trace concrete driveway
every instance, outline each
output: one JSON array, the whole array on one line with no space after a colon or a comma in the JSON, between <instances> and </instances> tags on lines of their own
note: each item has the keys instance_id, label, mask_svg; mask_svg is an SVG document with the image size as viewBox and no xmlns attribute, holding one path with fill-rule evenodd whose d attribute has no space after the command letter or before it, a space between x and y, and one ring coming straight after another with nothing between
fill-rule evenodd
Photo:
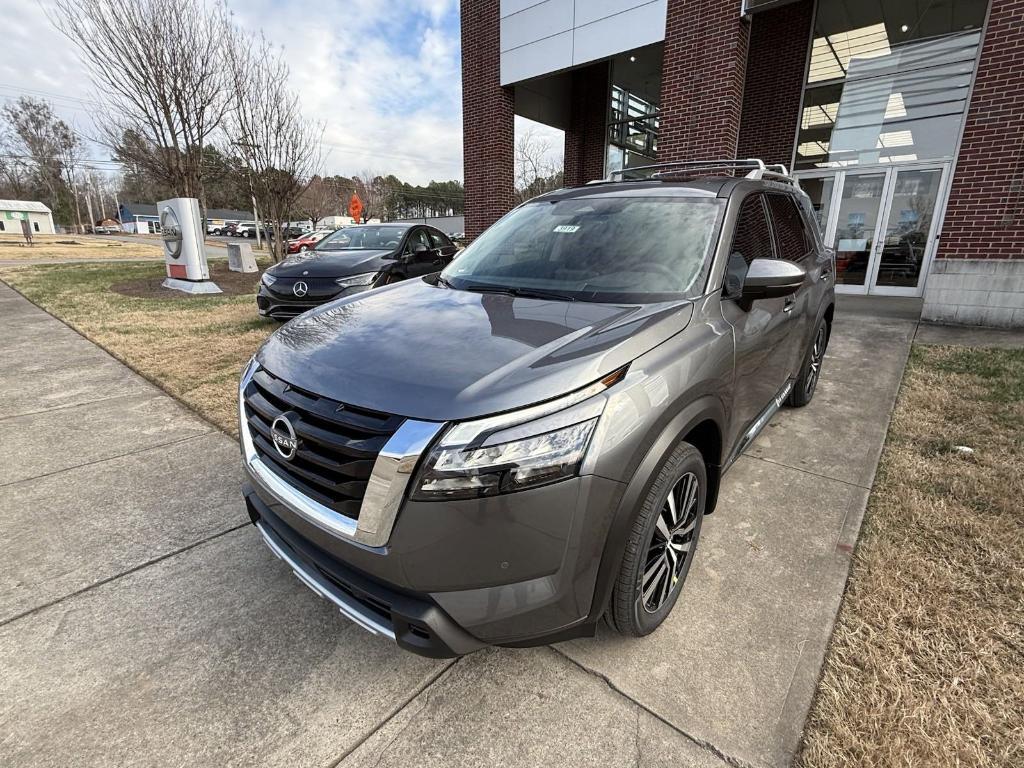
<instances>
[{"instance_id":1,"label":"concrete driveway","mask_svg":"<svg viewBox=\"0 0 1024 768\"><path fill-rule=\"evenodd\" d=\"M357 628L306 589L267 551L248 523L238 490L242 475L235 443L62 324L0 284L1 359L0 588L0 764L7 766L287 765L318 766L638 765L653 766L785 765L793 755L812 696L916 322L910 317L882 317L842 304L817 397L808 409L781 412L726 478L718 511L708 519L688 584L668 624L647 639L626 641L604 630L596 638L531 650L488 650L454 662L421 659Z\"/></svg>"}]
</instances>

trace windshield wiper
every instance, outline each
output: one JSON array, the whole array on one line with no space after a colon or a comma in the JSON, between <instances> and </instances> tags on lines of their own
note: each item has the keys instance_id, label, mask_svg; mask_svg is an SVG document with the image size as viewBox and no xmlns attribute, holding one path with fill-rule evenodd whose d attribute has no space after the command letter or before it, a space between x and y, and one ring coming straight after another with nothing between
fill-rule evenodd
<instances>
[{"instance_id":1,"label":"windshield wiper","mask_svg":"<svg viewBox=\"0 0 1024 768\"><path fill-rule=\"evenodd\" d=\"M569 302L573 302L577 299L570 295L549 290L520 287L474 284L461 288L466 291L486 293L497 293L519 297L528 298L549 299Z\"/></svg>"},{"instance_id":2,"label":"windshield wiper","mask_svg":"<svg viewBox=\"0 0 1024 768\"><path fill-rule=\"evenodd\" d=\"M451 289L455 289L452 283L439 274L436 279L437 283L447 288Z\"/></svg>"}]
</instances>

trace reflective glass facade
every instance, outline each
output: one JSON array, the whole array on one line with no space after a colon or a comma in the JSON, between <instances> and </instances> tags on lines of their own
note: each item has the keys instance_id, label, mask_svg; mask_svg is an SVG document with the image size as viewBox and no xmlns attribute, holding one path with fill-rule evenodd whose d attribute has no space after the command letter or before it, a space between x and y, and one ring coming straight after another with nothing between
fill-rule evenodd
<instances>
[{"instance_id":1,"label":"reflective glass facade","mask_svg":"<svg viewBox=\"0 0 1024 768\"><path fill-rule=\"evenodd\" d=\"M969 90L979 48L987 3L983 0L819 0L801 118L795 166L799 169L838 168L854 165L952 159L966 110Z\"/></svg>"}]
</instances>

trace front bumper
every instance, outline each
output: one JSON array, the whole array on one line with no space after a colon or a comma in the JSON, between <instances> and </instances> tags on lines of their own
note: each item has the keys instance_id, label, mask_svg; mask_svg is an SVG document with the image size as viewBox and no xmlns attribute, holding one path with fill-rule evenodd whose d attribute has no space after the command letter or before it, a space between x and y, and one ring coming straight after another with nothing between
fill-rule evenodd
<instances>
[{"instance_id":1,"label":"front bumper","mask_svg":"<svg viewBox=\"0 0 1024 768\"><path fill-rule=\"evenodd\" d=\"M344 613L366 629L395 640L402 647L422 655L440 657L462 655L488 645L536 645L571 637L592 635L604 606L594 606L595 586L608 526L622 495L622 485L602 478L585 477L506 496L457 502L404 502L388 544L376 548L328 533L289 509L252 475L244 490L249 514L272 549L282 541L292 561L276 551L312 590L332 601Z\"/></svg>"},{"instance_id":2,"label":"front bumper","mask_svg":"<svg viewBox=\"0 0 1024 768\"><path fill-rule=\"evenodd\" d=\"M478 650L485 645L460 628L433 603L397 590L356 571L299 535L261 503L258 495L247 491L246 502L250 517L271 551L289 566L297 577L315 593L337 606L342 614L369 632L389 638L404 648L421 655L436 658L454 657Z\"/></svg>"}]
</instances>

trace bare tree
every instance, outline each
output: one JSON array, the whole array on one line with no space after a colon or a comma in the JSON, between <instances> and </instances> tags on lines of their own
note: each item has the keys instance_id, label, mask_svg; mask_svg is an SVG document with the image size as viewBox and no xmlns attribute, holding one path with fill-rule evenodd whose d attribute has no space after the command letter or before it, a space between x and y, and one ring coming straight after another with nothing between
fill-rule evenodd
<instances>
[{"instance_id":1,"label":"bare tree","mask_svg":"<svg viewBox=\"0 0 1024 768\"><path fill-rule=\"evenodd\" d=\"M362 215L365 221L371 218L386 218L385 203L388 190L384 179L379 175L367 170L365 170L353 177L356 187L355 193L359 198L362 205Z\"/></svg>"},{"instance_id":2,"label":"bare tree","mask_svg":"<svg viewBox=\"0 0 1024 768\"><path fill-rule=\"evenodd\" d=\"M226 92L224 40L231 27L226 7L218 0L209 6L204 0L54 0L51 22L77 46L95 90L94 119L99 131L98 141L114 150L119 158L130 163L173 188L177 194L204 200L202 151L219 126L230 101Z\"/></svg>"},{"instance_id":3,"label":"bare tree","mask_svg":"<svg viewBox=\"0 0 1024 768\"><path fill-rule=\"evenodd\" d=\"M318 222L326 216L339 211L342 207L342 202L332 185L320 176L316 174L307 184L297 203L297 208L300 213L311 221L313 229L317 228ZM343 205L347 206L347 199Z\"/></svg>"},{"instance_id":4,"label":"bare tree","mask_svg":"<svg viewBox=\"0 0 1024 768\"><path fill-rule=\"evenodd\" d=\"M297 97L288 87L289 70L279 53L262 35L256 37L232 27L226 47L226 64L235 98L233 109L227 114L225 126L228 144L244 162L258 207L274 229L272 252L276 262L284 257L283 228L308 182L320 170L322 127L311 123L302 116Z\"/></svg>"},{"instance_id":5,"label":"bare tree","mask_svg":"<svg viewBox=\"0 0 1024 768\"><path fill-rule=\"evenodd\" d=\"M517 141L515 149L515 187L517 202L523 202L536 196L563 187L563 161L561 156L553 155L551 143L548 139L538 136L531 127Z\"/></svg>"}]
</instances>

